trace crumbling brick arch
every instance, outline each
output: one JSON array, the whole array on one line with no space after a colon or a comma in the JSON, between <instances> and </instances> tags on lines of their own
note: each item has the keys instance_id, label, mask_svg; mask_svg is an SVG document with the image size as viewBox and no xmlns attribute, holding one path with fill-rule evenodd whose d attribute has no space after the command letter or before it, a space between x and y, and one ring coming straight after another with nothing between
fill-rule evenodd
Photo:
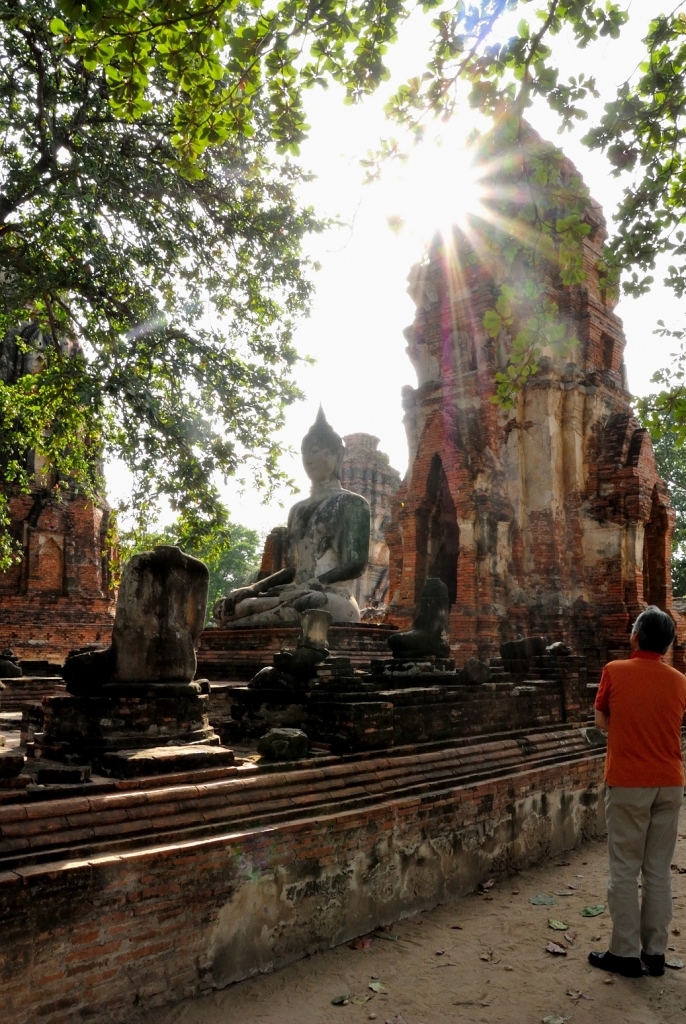
<instances>
[{"instance_id":1,"label":"crumbling brick arch","mask_svg":"<svg viewBox=\"0 0 686 1024\"><path fill-rule=\"evenodd\" d=\"M451 606L457 601L457 579L459 548L459 531L455 506L441 457L435 452L432 459L427 479L425 499L417 509L415 595L416 604L426 580L431 577L439 578L447 585Z\"/></svg>"},{"instance_id":2,"label":"crumbling brick arch","mask_svg":"<svg viewBox=\"0 0 686 1024\"><path fill-rule=\"evenodd\" d=\"M655 605L666 610L668 598L668 582L670 570L670 523L667 509L660 499L657 483L652 489L650 516L644 527L643 558L643 598L646 604Z\"/></svg>"},{"instance_id":3,"label":"crumbling brick arch","mask_svg":"<svg viewBox=\"0 0 686 1024\"><path fill-rule=\"evenodd\" d=\"M51 536L39 537L38 566L38 574L36 589L48 593L60 595L64 594L64 553L62 544Z\"/></svg>"}]
</instances>

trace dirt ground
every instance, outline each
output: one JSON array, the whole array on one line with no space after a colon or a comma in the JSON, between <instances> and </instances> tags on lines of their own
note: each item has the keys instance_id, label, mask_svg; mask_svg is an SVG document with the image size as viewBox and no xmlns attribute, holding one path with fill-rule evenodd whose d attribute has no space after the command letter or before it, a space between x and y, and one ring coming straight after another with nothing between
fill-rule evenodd
<instances>
[{"instance_id":1,"label":"dirt ground","mask_svg":"<svg viewBox=\"0 0 686 1024\"><path fill-rule=\"evenodd\" d=\"M686 970L666 970L664 978L623 979L589 967L587 951L607 949L611 924L608 911L590 919L579 914L583 907L605 903L606 845L595 841L553 863L496 882L485 894L471 895L397 923L389 933L378 933L365 948L353 949L347 944L297 962L270 975L257 976L219 992L149 1013L148 1024L365 1024L461 1024L465 1022L523 1024L571 1022L575 1024L648 1024L686 1020ZM673 870L674 912L668 957L686 958L686 875ZM686 811L682 813L675 863L686 871ZM555 905L532 905L530 899L540 893L555 897ZM566 956L555 956L545 950L551 940L566 949ZM551 930L547 922L552 918L569 925L567 932ZM332 1006L332 998L350 996L346 1004Z\"/></svg>"}]
</instances>

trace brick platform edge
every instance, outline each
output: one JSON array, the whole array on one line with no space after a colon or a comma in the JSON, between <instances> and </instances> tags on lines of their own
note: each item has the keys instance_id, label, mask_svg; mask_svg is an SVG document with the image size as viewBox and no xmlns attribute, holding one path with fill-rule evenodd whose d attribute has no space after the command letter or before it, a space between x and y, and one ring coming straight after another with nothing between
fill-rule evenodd
<instances>
[{"instance_id":1,"label":"brick platform edge","mask_svg":"<svg viewBox=\"0 0 686 1024\"><path fill-rule=\"evenodd\" d=\"M84 1019L96 1024L131 1024L145 1020L147 1009L220 988L258 972L276 969L306 954L325 949L417 911L473 890L480 880L551 857L605 831L601 799L603 753L416 796L393 799L361 809L113 855L39 864L0 873L0 986L5 1024L60 1024Z\"/></svg>"}]
</instances>

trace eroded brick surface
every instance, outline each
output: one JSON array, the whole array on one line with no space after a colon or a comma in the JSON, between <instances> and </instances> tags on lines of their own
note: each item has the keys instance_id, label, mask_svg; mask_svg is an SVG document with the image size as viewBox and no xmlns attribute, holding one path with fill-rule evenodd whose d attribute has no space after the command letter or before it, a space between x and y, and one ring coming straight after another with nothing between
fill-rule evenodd
<instances>
[{"instance_id":1,"label":"eroded brick surface","mask_svg":"<svg viewBox=\"0 0 686 1024\"><path fill-rule=\"evenodd\" d=\"M350 776L349 788L380 790L373 804L326 811L303 804L300 816L261 828L226 829L217 837L173 842L148 848L29 865L0 873L0 926L3 938L0 972L4 1019L10 1024L28 1024L38 1020L59 1024L83 1018L98 1024L143 1022L148 1007L178 1000L284 964L316 949L323 949L473 888L478 881L558 853L601 829L598 798L603 755L522 770L443 789L433 783L428 764L412 755L398 760L397 771L416 792L384 794L384 765L331 767L331 778ZM279 803L290 781L274 776L274 799Z\"/></svg>"},{"instance_id":2,"label":"eroded brick surface","mask_svg":"<svg viewBox=\"0 0 686 1024\"><path fill-rule=\"evenodd\" d=\"M59 502L47 491L36 484L30 494L20 494L10 499L11 533L22 544L23 558L5 573L0 573L0 647L11 647L22 661L44 661L60 664L72 648L98 642L109 644L114 616L114 593L110 586L107 539L110 511L106 504L97 505L68 493Z\"/></svg>"},{"instance_id":3,"label":"eroded brick surface","mask_svg":"<svg viewBox=\"0 0 686 1024\"><path fill-rule=\"evenodd\" d=\"M495 373L506 368L507 339L490 339L482 321L495 296L494 278L475 241L476 262L469 264L453 251L434 244L429 261L412 272L410 290L417 307L414 323L406 332L409 354L418 376L418 388L404 388L404 407L410 454L408 474L393 499L392 521L385 534L390 548L391 603L388 621L408 626L425 580L435 574L445 580L452 594L451 625L457 658L494 656L501 642L534 632L569 641L593 672L610 657L627 650L630 624L647 602L672 611L669 563L674 517L665 483L657 475L650 437L633 415L623 361L625 342L622 325L600 283L598 266L606 231L601 209L595 204L588 217L592 230L583 242L586 279L580 286L550 289L580 341L569 361L544 355L538 372L525 386L514 409L506 411L492 403ZM684 666L683 622L680 617L674 663Z\"/></svg>"}]
</instances>

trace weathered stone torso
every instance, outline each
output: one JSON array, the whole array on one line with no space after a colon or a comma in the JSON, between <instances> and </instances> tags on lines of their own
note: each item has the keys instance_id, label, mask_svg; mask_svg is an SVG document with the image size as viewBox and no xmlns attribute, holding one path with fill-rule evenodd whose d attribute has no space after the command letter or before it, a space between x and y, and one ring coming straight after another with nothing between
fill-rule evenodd
<instances>
[{"instance_id":1,"label":"weathered stone torso","mask_svg":"<svg viewBox=\"0 0 686 1024\"><path fill-rule=\"evenodd\" d=\"M368 504L363 497L347 490L339 490L322 497L310 498L296 504L291 510L288 521L289 546L288 563L296 569L295 584L303 584L330 571L347 562L366 556L368 544L368 525L365 531L365 519L368 524L369 515ZM337 590L352 596L353 580L345 580L334 584Z\"/></svg>"},{"instance_id":2,"label":"weathered stone torso","mask_svg":"<svg viewBox=\"0 0 686 1024\"><path fill-rule=\"evenodd\" d=\"M121 581L113 632L113 680L117 682L142 682L191 681L195 675L196 665L195 647L204 623L209 575L205 564L172 546L160 546L153 551L134 556L127 565Z\"/></svg>"}]
</instances>

